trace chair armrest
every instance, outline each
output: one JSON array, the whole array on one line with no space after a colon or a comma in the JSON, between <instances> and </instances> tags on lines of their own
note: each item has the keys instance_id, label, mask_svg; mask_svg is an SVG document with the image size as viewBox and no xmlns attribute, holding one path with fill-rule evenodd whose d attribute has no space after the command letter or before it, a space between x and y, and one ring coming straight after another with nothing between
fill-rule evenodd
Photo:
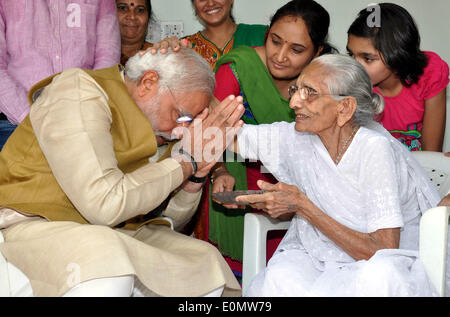
<instances>
[{"instance_id":1,"label":"chair armrest","mask_svg":"<svg viewBox=\"0 0 450 317\"><path fill-rule=\"evenodd\" d=\"M243 252L243 265L242 288L242 293L245 294L250 283L257 274L265 268L266 264L266 248L267 232L273 230L288 230L291 221L282 221L271 218L265 214L247 213L244 219L244 229Z\"/></svg>"},{"instance_id":2,"label":"chair armrest","mask_svg":"<svg viewBox=\"0 0 450 317\"><path fill-rule=\"evenodd\" d=\"M440 207L435 207L428 210L422 215L420 222L419 258L424 266L430 280L441 296L445 296L445 282L446 266L448 242L448 232L450 208L442 206Z\"/></svg>"}]
</instances>

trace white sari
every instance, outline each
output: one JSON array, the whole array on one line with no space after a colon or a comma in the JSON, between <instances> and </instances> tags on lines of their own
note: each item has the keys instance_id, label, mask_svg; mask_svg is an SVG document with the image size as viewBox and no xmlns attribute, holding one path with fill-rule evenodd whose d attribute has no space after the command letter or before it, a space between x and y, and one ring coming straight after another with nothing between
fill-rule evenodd
<instances>
[{"instance_id":1,"label":"white sari","mask_svg":"<svg viewBox=\"0 0 450 317\"><path fill-rule=\"evenodd\" d=\"M241 155L246 158L261 160L264 165L278 180L298 187L323 211L338 222L356 231L369 233L386 228L401 228L400 249L380 250L369 261L356 261L302 217L295 216L290 227L265 271L257 276L250 287L247 296L429 296L436 295L418 259L418 230L421 213L436 205L440 199L438 192L430 182L425 172L408 151L383 128L377 122L360 128L338 165L334 163L317 135L297 132L294 128L295 123L275 123L271 125L246 126L241 130L238 140Z\"/></svg>"}]
</instances>

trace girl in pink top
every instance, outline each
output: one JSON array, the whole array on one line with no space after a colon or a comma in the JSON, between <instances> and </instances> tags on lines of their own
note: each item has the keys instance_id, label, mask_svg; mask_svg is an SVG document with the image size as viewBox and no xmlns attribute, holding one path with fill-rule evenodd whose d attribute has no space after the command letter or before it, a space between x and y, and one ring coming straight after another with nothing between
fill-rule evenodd
<instances>
[{"instance_id":1,"label":"girl in pink top","mask_svg":"<svg viewBox=\"0 0 450 317\"><path fill-rule=\"evenodd\" d=\"M361 11L348 30L347 51L364 66L371 78L375 91L384 97L385 105L385 111L376 119L395 137L412 151L418 150L437 151L442 151L446 120L446 88L449 82L449 65L433 52L424 52L420 50L420 36L414 20L405 9L397 5L389 3L383 3ZM379 19L373 15L379 13Z\"/></svg>"}]
</instances>

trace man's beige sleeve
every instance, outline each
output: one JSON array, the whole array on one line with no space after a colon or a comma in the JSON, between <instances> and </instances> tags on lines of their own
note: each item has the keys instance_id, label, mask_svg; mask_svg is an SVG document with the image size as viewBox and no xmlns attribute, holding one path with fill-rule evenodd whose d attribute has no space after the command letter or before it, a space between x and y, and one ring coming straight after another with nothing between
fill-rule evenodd
<instances>
[{"instance_id":1,"label":"man's beige sleeve","mask_svg":"<svg viewBox=\"0 0 450 317\"><path fill-rule=\"evenodd\" d=\"M171 199L167 207L161 215L171 218L173 222L174 228L177 231L183 228L190 220L197 210L201 197L202 191L194 193L190 193L183 190L179 190Z\"/></svg>"},{"instance_id":2,"label":"man's beige sleeve","mask_svg":"<svg viewBox=\"0 0 450 317\"><path fill-rule=\"evenodd\" d=\"M170 158L158 163L150 163L126 175L118 168L110 132L112 116L108 103L108 97L100 86L86 73L81 70L69 70L56 77L31 107L30 119L41 148L60 186L80 213L91 223L113 226L135 216L147 213L160 205L173 190L180 186L183 180L183 173L179 163Z\"/></svg>"}]
</instances>

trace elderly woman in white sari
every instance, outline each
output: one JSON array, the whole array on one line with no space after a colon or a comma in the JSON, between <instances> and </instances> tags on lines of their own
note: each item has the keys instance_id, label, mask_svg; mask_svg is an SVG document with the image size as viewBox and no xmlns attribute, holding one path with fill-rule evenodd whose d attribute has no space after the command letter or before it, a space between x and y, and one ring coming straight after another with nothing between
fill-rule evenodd
<instances>
[{"instance_id":1,"label":"elderly woman in white sari","mask_svg":"<svg viewBox=\"0 0 450 317\"><path fill-rule=\"evenodd\" d=\"M371 81L364 69L352 58L340 55L326 55L316 59L303 71L296 84L290 88L290 106L297 114L295 123L278 122L270 125L244 126L237 138L237 150L243 158L261 160L265 166L280 182L274 185L260 181L258 185L266 192L260 195L239 196L236 200L249 203L253 208L262 209L274 218L291 214L293 218L289 229L267 266L252 282L246 296L432 296L436 293L418 259L418 230L421 213L439 203L440 197L423 170L407 150L373 119L384 107L382 97L372 92Z\"/></svg>"}]
</instances>

